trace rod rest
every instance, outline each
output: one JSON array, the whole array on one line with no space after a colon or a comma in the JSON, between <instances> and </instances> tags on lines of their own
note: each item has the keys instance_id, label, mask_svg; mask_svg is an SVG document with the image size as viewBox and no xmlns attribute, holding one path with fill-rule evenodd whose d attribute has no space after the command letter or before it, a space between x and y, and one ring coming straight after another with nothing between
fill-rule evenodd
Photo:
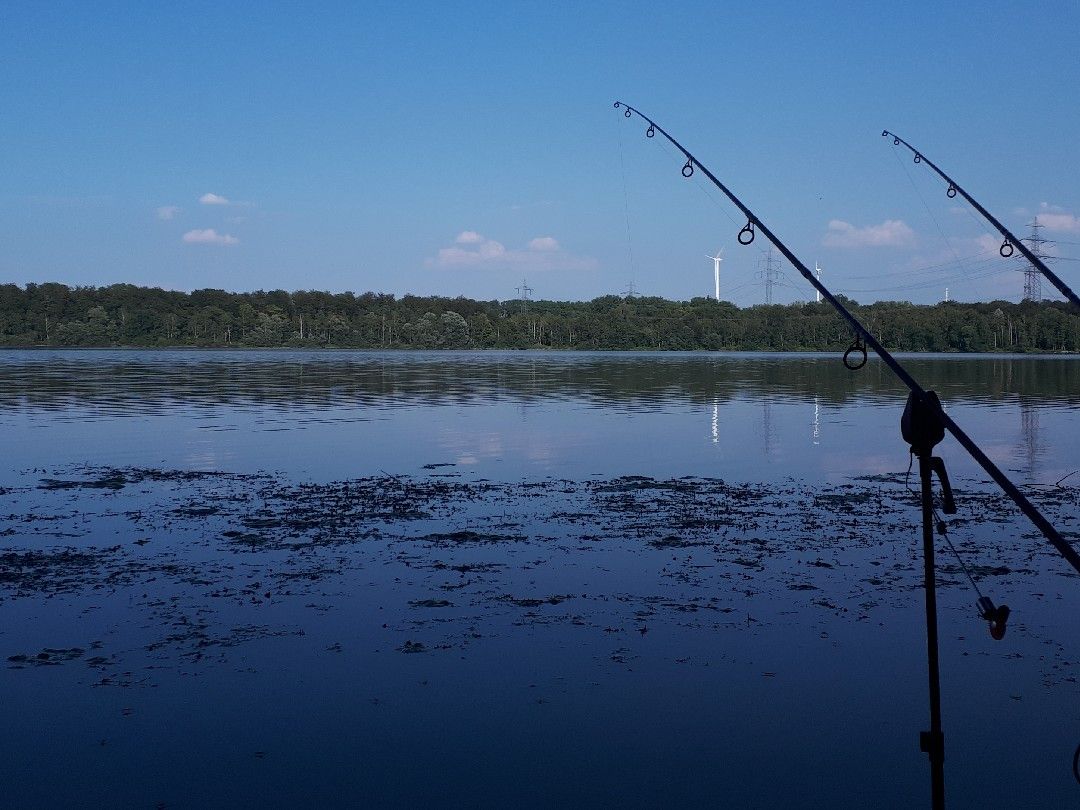
<instances>
[{"instance_id":1,"label":"rod rest","mask_svg":"<svg viewBox=\"0 0 1080 810\"><path fill-rule=\"evenodd\" d=\"M943 461L940 457L932 456L933 447L943 440L945 433L945 428L941 418L942 406L935 391L925 391L925 397L920 397L914 392L910 392L901 421L901 430L903 438L911 445L911 452L922 458L928 458L931 470L938 475L942 488L942 511L946 514L956 514L956 507L950 481Z\"/></svg>"}]
</instances>

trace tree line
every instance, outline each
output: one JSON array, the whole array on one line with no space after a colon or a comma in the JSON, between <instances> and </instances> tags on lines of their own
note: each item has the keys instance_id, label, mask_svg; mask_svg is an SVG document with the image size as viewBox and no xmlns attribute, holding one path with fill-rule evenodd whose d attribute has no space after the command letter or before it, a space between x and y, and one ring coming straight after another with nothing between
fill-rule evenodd
<instances>
[{"instance_id":1,"label":"tree line","mask_svg":"<svg viewBox=\"0 0 1080 810\"><path fill-rule=\"evenodd\" d=\"M482 301L459 298L275 290L237 293L205 288L188 293L122 284L103 287L77 287L50 283L0 286L0 345L10 347L275 347L391 349L519 349L832 351L847 348L853 334L826 302L741 307L707 298L676 301L653 297L606 296L587 301ZM1080 315L1063 302L938 303L881 302L865 305L840 297L883 345L896 351L1013 352L1080 352Z\"/></svg>"}]
</instances>

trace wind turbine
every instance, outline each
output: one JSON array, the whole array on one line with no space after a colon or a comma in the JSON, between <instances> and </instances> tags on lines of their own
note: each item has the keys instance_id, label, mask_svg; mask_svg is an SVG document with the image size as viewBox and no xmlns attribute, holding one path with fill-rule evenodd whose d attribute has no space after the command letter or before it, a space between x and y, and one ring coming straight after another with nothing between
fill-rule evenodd
<instances>
[{"instance_id":1,"label":"wind turbine","mask_svg":"<svg viewBox=\"0 0 1080 810\"><path fill-rule=\"evenodd\" d=\"M722 258L723 248L720 248L716 256L707 256L706 258L711 259L714 264L715 296L715 301L720 302L720 265Z\"/></svg>"}]
</instances>

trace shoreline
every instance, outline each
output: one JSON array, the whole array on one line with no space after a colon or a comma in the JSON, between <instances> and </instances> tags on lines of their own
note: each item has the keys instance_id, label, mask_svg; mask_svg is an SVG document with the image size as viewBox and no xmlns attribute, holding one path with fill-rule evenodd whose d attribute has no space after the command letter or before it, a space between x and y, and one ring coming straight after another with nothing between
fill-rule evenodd
<instances>
[{"instance_id":1,"label":"shoreline","mask_svg":"<svg viewBox=\"0 0 1080 810\"><path fill-rule=\"evenodd\" d=\"M448 355L485 354L585 355L589 354L612 355L717 356L742 355L752 356L777 355L790 357L809 356L815 357L842 354L843 349L791 349L787 350L765 349L614 349L592 348L585 349L534 347L526 348L502 348L472 347L456 348L308 346L281 345L275 346L248 346L230 345L198 346L179 344L159 346L145 346L128 344L80 346L28 344L24 345L0 345L0 352L49 351L63 351L90 352L98 351L175 352L181 351L214 353L229 352L357 353L372 354L444 354ZM1080 352L1070 351L1045 352L949 351L931 351L905 350L886 347L894 357L922 357L1048 359L1080 358ZM870 360L879 359L871 352Z\"/></svg>"}]
</instances>

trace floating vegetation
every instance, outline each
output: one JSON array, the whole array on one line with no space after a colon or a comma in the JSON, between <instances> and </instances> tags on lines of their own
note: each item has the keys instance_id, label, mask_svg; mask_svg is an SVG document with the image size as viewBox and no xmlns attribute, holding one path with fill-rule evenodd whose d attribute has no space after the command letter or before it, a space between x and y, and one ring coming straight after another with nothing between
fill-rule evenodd
<instances>
[{"instance_id":1,"label":"floating vegetation","mask_svg":"<svg viewBox=\"0 0 1080 810\"><path fill-rule=\"evenodd\" d=\"M815 636L823 630L821 611L837 622L886 621L892 609L912 602L920 585L917 502L901 476L876 476L816 489L796 481L762 486L696 477L661 480L638 476L605 480L500 482L382 475L324 484L284 482L270 475L84 467L60 470L4 492L0 520L0 602L48 599L60 593L81 617L108 605L127 605L110 638L54 638L44 629L33 647L0 651L10 667L60 666L80 659L102 674L97 686L133 686L154 682L155 670L226 663L250 645L296 645L338 609L368 599L358 616L376 648L405 653L463 651L485 639L554 624L588 634L628 633L635 639L664 626L697 632L805 623ZM1016 516L1002 499L973 486L963 493L952 536L975 576L999 589L1047 597L1057 577L1074 577L1048 550L1016 531ZM1076 487L1033 488L1030 497L1051 514L1076 514L1080 499ZM1056 652L1046 660L1047 682L1065 682L1071 677L1060 644L1044 639ZM938 569L941 588L964 588L965 582L947 561ZM339 628L311 655L352 647ZM605 658L626 665L638 653L626 645Z\"/></svg>"}]
</instances>

